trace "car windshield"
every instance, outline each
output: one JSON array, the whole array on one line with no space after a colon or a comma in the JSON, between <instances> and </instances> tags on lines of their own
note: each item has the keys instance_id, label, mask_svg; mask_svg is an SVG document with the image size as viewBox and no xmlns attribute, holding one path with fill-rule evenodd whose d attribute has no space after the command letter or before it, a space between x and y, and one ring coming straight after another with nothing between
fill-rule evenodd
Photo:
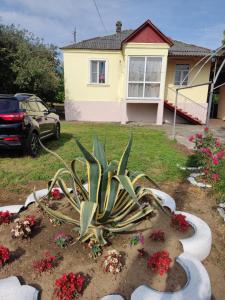
<instances>
[{"instance_id":1,"label":"car windshield","mask_svg":"<svg viewBox=\"0 0 225 300\"><path fill-rule=\"evenodd\" d=\"M18 112L19 110L19 105L17 100L5 99L0 99L0 114L7 113L11 113Z\"/></svg>"}]
</instances>

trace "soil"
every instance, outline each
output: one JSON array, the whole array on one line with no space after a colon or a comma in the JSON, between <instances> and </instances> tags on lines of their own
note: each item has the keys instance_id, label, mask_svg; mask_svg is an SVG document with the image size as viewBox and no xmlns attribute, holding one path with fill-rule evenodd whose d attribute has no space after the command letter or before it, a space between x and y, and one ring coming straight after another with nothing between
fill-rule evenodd
<instances>
[{"instance_id":1,"label":"soil","mask_svg":"<svg viewBox=\"0 0 225 300\"><path fill-rule=\"evenodd\" d=\"M135 246L130 246L131 237L136 233L120 235L116 236L111 239L112 245L104 248L103 255L99 257L95 260L89 257L90 249L85 245L78 242L63 250L57 247L53 241L54 236L57 232L62 231L69 234L73 234L71 225L61 225L53 226L47 217L37 208L36 204L31 204L27 210L20 214L25 215L32 214L41 219L40 226L36 228L30 240L11 239L10 232L13 224L0 226L0 244L3 244L13 251L12 261L0 269L0 278L4 278L12 275L19 276L21 282L35 286L41 291L41 300L45 300L54 299L53 295L54 281L66 272L82 272L90 276L90 281L81 298L85 300L97 300L106 295L118 293L124 296L126 300L130 299L131 292L141 284L146 284L160 291L176 291L186 284L186 275L182 268L175 262L175 258L183 251L179 239L184 238L193 234L191 229L185 234L177 231L170 226L170 218L161 212L157 212L154 216L143 221L137 230L142 232L145 237L145 241L144 245L139 244ZM185 182L168 182L161 185L162 190L170 194L176 201L178 210L182 210L195 214L207 222L212 230L213 238L213 244L211 253L207 259L203 262L209 274L211 282L213 295L213 299L220 300L224 299L225 273L225 253L224 249L225 237L225 228L224 223L216 210L216 202L214 196L207 190L202 190ZM157 251L164 250L168 251L172 260L172 264L170 270L166 275L160 276L155 274L147 268L147 257L139 257L137 249L144 248L150 255ZM45 251L49 251L52 254L62 253L64 259L54 270L39 275L33 271L32 264L33 260L40 259ZM108 274L102 271L102 262L107 251L114 248L123 254L125 264L122 272L117 275ZM167 238L164 242L153 242L148 238L154 228L164 230ZM38 188L43 188L46 186L42 182L36 183L33 182L29 187L25 187L23 191L28 191L26 197L32 190L34 185ZM4 196L4 204L12 204L12 195ZM15 193L14 198L18 199Z\"/></svg>"}]
</instances>

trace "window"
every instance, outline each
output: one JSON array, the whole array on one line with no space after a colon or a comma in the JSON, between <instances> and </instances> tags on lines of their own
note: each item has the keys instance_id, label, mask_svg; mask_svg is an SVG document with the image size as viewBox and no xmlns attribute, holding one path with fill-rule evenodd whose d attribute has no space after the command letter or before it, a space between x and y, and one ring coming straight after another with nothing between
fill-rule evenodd
<instances>
[{"instance_id":1,"label":"window","mask_svg":"<svg viewBox=\"0 0 225 300\"><path fill-rule=\"evenodd\" d=\"M179 86L182 85L187 85L188 81L188 79L189 65L187 64L176 64L175 75L175 82L174 84Z\"/></svg>"},{"instance_id":2,"label":"window","mask_svg":"<svg viewBox=\"0 0 225 300\"><path fill-rule=\"evenodd\" d=\"M159 98L160 90L161 73L162 57L155 57L151 56L145 57L141 56L139 57L130 57L129 62L129 66L128 89L128 98Z\"/></svg>"},{"instance_id":3,"label":"window","mask_svg":"<svg viewBox=\"0 0 225 300\"><path fill-rule=\"evenodd\" d=\"M27 110L33 112L39 112L39 110L36 102L34 101L29 101L28 104Z\"/></svg>"},{"instance_id":4,"label":"window","mask_svg":"<svg viewBox=\"0 0 225 300\"><path fill-rule=\"evenodd\" d=\"M37 101L37 105L38 105L40 111L43 112L48 112L48 108L42 103L43 102Z\"/></svg>"},{"instance_id":5,"label":"window","mask_svg":"<svg viewBox=\"0 0 225 300\"><path fill-rule=\"evenodd\" d=\"M106 82L106 61L104 60L91 60L90 63L90 83L95 84L105 84Z\"/></svg>"}]
</instances>

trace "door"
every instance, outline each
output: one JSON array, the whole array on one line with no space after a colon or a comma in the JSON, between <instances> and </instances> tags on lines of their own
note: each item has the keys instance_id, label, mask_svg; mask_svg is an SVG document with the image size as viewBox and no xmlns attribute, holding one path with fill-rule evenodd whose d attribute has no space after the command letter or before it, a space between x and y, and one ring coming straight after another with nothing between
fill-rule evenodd
<instances>
[{"instance_id":1,"label":"door","mask_svg":"<svg viewBox=\"0 0 225 300\"><path fill-rule=\"evenodd\" d=\"M55 120L52 116L52 115L49 110L41 100L38 100L37 103L38 106L40 111L43 115L44 116L45 126L48 133L49 134L53 133L55 128Z\"/></svg>"},{"instance_id":2,"label":"door","mask_svg":"<svg viewBox=\"0 0 225 300\"><path fill-rule=\"evenodd\" d=\"M31 100L27 102L27 111L29 115L30 116L38 123L40 130L40 136L41 138L47 135L48 133L47 123L45 119L44 113L42 113L39 109L38 104L37 106L37 101L33 100Z\"/></svg>"}]
</instances>

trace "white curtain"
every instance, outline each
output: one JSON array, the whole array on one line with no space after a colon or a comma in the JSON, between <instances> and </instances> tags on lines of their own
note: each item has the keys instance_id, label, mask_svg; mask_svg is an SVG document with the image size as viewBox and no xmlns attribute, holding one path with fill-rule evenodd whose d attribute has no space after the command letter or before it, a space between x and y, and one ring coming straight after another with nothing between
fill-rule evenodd
<instances>
[{"instance_id":1,"label":"white curtain","mask_svg":"<svg viewBox=\"0 0 225 300\"><path fill-rule=\"evenodd\" d=\"M159 57L147 57L146 66L146 72L145 81L156 82L160 82L161 76L161 69L162 59Z\"/></svg>"}]
</instances>

